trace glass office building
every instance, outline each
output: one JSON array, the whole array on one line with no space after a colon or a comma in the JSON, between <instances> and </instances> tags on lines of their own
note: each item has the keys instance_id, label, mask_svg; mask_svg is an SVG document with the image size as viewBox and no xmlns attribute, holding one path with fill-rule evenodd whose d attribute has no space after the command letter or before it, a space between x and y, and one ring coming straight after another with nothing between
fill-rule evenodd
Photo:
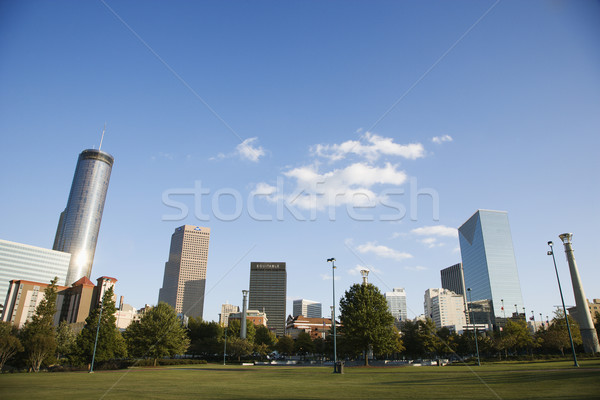
<instances>
[{"instance_id":1,"label":"glass office building","mask_svg":"<svg viewBox=\"0 0 600 400\"><path fill-rule=\"evenodd\" d=\"M287 281L286 262L251 262L249 289L249 309L263 311L266 313L268 321L268 328L274 331L279 338L285 334L286 320L286 287Z\"/></svg>"},{"instance_id":2,"label":"glass office building","mask_svg":"<svg viewBox=\"0 0 600 400\"><path fill-rule=\"evenodd\" d=\"M53 249L69 253L72 255L65 285L69 286L84 276L90 278L93 261L110 177L114 160L112 156L102 151L89 149L83 151L79 156L66 208L61 214L55 238Z\"/></svg>"},{"instance_id":3,"label":"glass office building","mask_svg":"<svg viewBox=\"0 0 600 400\"><path fill-rule=\"evenodd\" d=\"M318 302L305 299L299 299L293 301L293 317L300 315L309 318L322 318L322 304Z\"/></svg>"},{"instance_id":4,"label":"glass office building","mask_svg":"<svg viewBox=\"0 0 600 400\"><path fill-rule=\"evenodd\" d=\"M407 321L407 314L406 293L404 288L393 288L391 292L385 292L384 296L387 302L388 309L395 319L395 324L399 327L401 322Z\"/></svg>"},{"instance_id":5,"label":"glass office building","mask_svg":"<svg viewBox=\"0 0 600 400\"><path fill-rule=\"evenodd\" d=\"M38 247L4 240L0 240L0 302L4 304L9 286L10 280L26 280L35 282L48 283L57 276L59 278L57 284L62 286L65 283L71 257L71 254Z\"/></svg>"},{"instance_id":6,"label":"glass office building","mask_svg":"<svg viewBox=\"0 0 600 400\"><path fill-rule=\"evenodd\" d=\"M465 284L466 288L471 288L471 298L467 297L468 301L490 300L491 304L492 324L498 318L511 317L514 312L523 313L523 302L507 212L499 211L479 210L459 228L459 237ZM502 311L502 299L506 309Z\"/></svg>"}]
</instances>

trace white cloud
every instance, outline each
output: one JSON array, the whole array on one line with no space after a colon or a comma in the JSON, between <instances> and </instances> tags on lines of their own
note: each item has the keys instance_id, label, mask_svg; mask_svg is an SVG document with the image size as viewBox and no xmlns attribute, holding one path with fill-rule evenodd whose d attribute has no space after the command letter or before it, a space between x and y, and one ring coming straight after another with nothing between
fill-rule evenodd
<instances>
[{"instance_id":1,"label":"white cloud","mask_svg":"<svg viewBox=\"0 0 600 400\"><path fill-rule=\"evenodd\" d=\"M433 137L431 140L433 143L437 144L441 144L444 142L449 142L453 141L453 138L449 135L445 134L447 135Z\"/></svg>"},{"instance_id":2,"label":"white cloud","mask_svg":"<svg viewBox=\"0 0 600 400\"><path fill-rule=\"evenodd\" d=\"M410 254L405 252L401 252L388 247L383 245L377 245L376 242L367 242L369 243L361 244L355 249L361 253L373 253L377 256L383 258L388 258L400 261L414 257Z\"/></svg>"},{"instance_id":3,"label":"white cloud","mask_svg":"<svg viewBox=\"0 0 600 400\"><path fill-rule=\"evenodd\" d=\"M257 137L253 137L245 140L241 143L236 146L236 153L241 159L245 159L254 162L258 162L260 157L265 156L265 150L260 146L257 147L253 144L257 141Z\"/></svg>"},{"instance_id":4,"label":"white cloud","mask_svg":"<svg viewBox=\"0 0 600 400\"><path fill-rule=\"evenodd\" d=\"M403 145L394 142L393 138L387 138L374 134L370 132L366 132L359 140L349 140L340 144L318 144L311 149L315 155L329 159L331 161L337 161L343 159L347 156L353 154L363 157L372 162L376 160L382 155L398 156L408 159L415 159L424 157L425 153L424 147L419 143L415 143Z\"/></svg>"},{"instance_id":5,"label":"white cloud","mask_svg":"<svg viewBox=\"0 0 600 400\"><path fill-rule=\"evenodd\" d=\"M403 269L414 271L423 271L428 269L427 267L421 266L417 266L411 267L407 266Z\"/></svg>"},{"instance_id":6,"label":"white cloud","mask_svg":"<svg viewBox=\"0 0 600 400\"><path fill-rule=\"evenodd\" d=\"M248 160L254 162L258 162L260 158L266 154L266 152L263 147L255 145L258 137L252 137L254 138L249 138L238 144L233 152L227 154L223 153L219 153L217 156L208 158L211 161L234 157L238 157L243 160Z\"/></svg>"},{"instance_id":7,"label":"white cloud","mask_svg":"<svg viewBox=\"0 0 600 400\"><path fill-rule=\"evenodd\" d=\"M435 225L433 226L426 226L418 228L411 230L411 233L421 236L428 236L449 237L454 237L454 238L458 237L458 230L455 228L449 227L442 225Z\"/></svg>"},{"instance_id":8,"label":"white cloud","mask_svg":"<svg viewBox=\"0 0 600 400\"><path fill-rule=\"evenodd\" d=\"M458 253L460 252L460 248L461 247L457 246L451 251L454 253Z\"/></svg>"},{"instance_id":9,"label":"white cloud","mask_svg":"<svg viewBox=\"0 0 600 400\"><path fill-rule=\"evenodd\" d=\"M376 185L391 185L398 186L403 184L407 179L407 174L395 165L387 163L381 168L358 162L339 169L335 169L324 173L319 172L317 164L294 168L283 173L283 175L295 181L295 188L293 192L287 195L277 191L275 187L264 183L259 183L254 191L259 194L268 195L267 200L275 202L283 198L290 204L302 209L317 209L322 210L329 206L333 207L345 204L360 206L373 206L385 196L373 192L372 187Z\"/></svg>"},{"instance_id":10,"label":"white cloud","mask_svg":"<svg viewBox=\"0 0 600 400\"><path fill-rule=\"evenodd\" d=\"M432 237L428 237L428 238L421 239L420 242L426 245L430 248L439 247L444 245L444 243L438 243L437 238Z\"/></svg>"}]
</instances>

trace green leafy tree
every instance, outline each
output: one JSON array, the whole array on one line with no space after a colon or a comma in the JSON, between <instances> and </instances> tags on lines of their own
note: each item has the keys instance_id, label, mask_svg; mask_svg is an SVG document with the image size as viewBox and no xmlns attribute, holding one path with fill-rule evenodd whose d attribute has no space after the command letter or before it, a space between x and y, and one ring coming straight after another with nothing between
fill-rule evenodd
<instances>
[{"instance_id":1,"label":"green leafy tree","mask_svg":"<svg viewBox=\"0 0 600 400\"><path fill-rule=\"evenodd\" d=\"M401 343L399 336L393 325L395 319L388 310L386 299L373 284L355 284L346 292L340 303L341 321L340 334L344 336L344 341L350 346L365 353L365 365L368 365L368 359L366 355L371 348L374 354L378 355L400 351Z\"/></svg>"},{"instance_id":2,"label":"green leafy tree","mask_svg":"<svg viewBox=\"0 0 600 400\"><path fill-rule=\"evenodd\" d=\"M313 341L309 333L304 332L300 332L297 339L295 340L294 347L294 351L297 355L301 355L305 356L310 353L314 352L314 346Z\"/></svg>"},{"instance_id":3,"label":"green leafy tree","mask_svg":"<svg viewBox=\"0 0 600 400\"><path fill-rule=\"evenodd\" d=\"M281 354L289 356L294 354L294 340L288 335L280 337L275 347L277 351Z\"/></svg>"},{"instance_id":4,"label":"green leafy tree","mask_svg":"<svg viewBox=\"0 0 600 400\"><path fill-rule=\"evenodd\" d=\"M62 357L67 356L75 352L75 348L77 335L76 335L71 326L71 324L66 321L61 321L59 325L56 330L56 345L57 343L56 352L56 358L59 359Z\"/></svg>"},{"instance_id":5,"label":"green leafy tree","mask_svg":"<svg viewBox=\"0 0 600 400\"><path fill-rule=\"evenodd\" d=\"M527 327L526 321L521 319L518 320L508 319L503 330L501 339L504 343L504 346L508 349L513 349L516 353L520 350L525 349L532 346L534 343L533 339Z\"/></svg>"},{"instance_id":6,"label":"green leafy tree","mask_svg":"<svg viewBox=\"0 0 600 400\"><path fill-rule=\"evenodd\" d=\"M243 357L247 356L251 354L253 349L253 345L248 340L237 337L230 337L227 342L227 354L231 356L235 357L240 361L242 356Z\"/></svg>"},{"instance_id":7,"label":"green leafy tree","mask_svg":"<svg viewBox=\"0 0 600 400\"><path fill-rule=\"evenodd\" d=\"M597 336L600 337L600 312L596 311L594 315L594 325L597 332Z\"/></svg>"},{"instance_id":8,"label":"green leafy tree","mask_svg":"<svg viewBox=\"0 0 600 400\"><path fill-rule=\"evenodd\" d=\"M11 323L7 322L0 322L0 372L1 372L6 362L18 353L23 351L24 349L17 335L17 329Z\"/></svg>"},{"instance_id":9,"label":"green leafy tree","mask_svg":"<svg viewBox=\"0 0 600 400\"><path fill-rule=\"evenodd\" d=\"M127 353L125 342L122 335L117 328L115 314L116 310L115 303L113 299L114 293L111 285L104 293L102 302L95 308L90 313L85 321L85 326L76 338L77 355L81 361L88 364L92 361L96 336L98 337L95 355L95 362L107 361L112 359L125 357ZM99 327L98 326L101 308L102 310Z\"/></svg>"},{"instance_id":10,"label":"green leafy tree","mask_svg":"<svg viewBox=\"0 0 600 400\"><path fill-rule=\"evenodd\" d=\"M255 344L262 345L266 345L270 350L274 349L275 344L277 340L275 334L266 327L267 326L259 325L255 327L255 335L254 340Z\"/></svg>"},{"instance_id":11,"label":"green leafy tree","mask_svg":"<svg viewBox=\"0 0 600 400\"><path fill-rule=\"evenodd\" d=\"M196 318L190 317L188 321L188 333L191 343L187 352L196 355L200 355L205 357L220 353L222 353L223 347L222 341L224 333L224 328L218 323L213 321L209 322L204 321L200 318Z\"/></svg>"},{"instance_id":12,"label":"green leafy tree","mask_svg":"<svg viewBox=\"0 0 600 400\"><path fill-rule=\"evenodd\" d=\"M241 321L237 319L230 319L228 324L227 335L229 337L240 337L241 327ZM256 333L256 329L255 325L251 321L247 319L246 328L246 338L252 345L254 342Z\"/></svg>"},{"instance_id":13,"label":"green leafy tree","mask_svg":"<svg viewBox=\"0 0 600 400\"><path fill-rule=\"evenodd\" d=\"M43 362L49 363L56 349L55 332L53 324L56 311L57 287L56 283L58 279L56 276L44 290L44 297L37 307L32 319L26 322L20 333L20 340L23 345L27 362L31 370L38 372Z\"/></svg>"},{"instance_id":14,"label":"green leafy tree","mask_svg":"<svg viewBox=\"0 0 600 400\"><path fill-rule=\"evenodd\" d=\"M125 330L124 335L126 341L129 354L135 357L146 358L150 358L154 360L154 366L156 366L158 358L171 357L178 354L183 354L188 349L190 342L186 328L182 326L181 322L176 313L173 307L166 303L161 302L156 306L146 312L139 321L135 321Z\"/></svg>"},{"instance_id":15,"label":"green leafy tree","mask_svg":"<svg viewBox=\"0 0 600 400\"><path fill-rule=\"evenodd\" d=\"M435 325L431 319L427 318L425 321L421 320L413 321L405 321L402 326L402 338L406 353L413 357L431 356L438 350L442 348L443 344L439 337L438 338Z\"/></svg>"},{"instance_id":16,"label":"green leafy tree","mask_svg":"<svg viewBox=\"0 0 600 400\"><path fill-rule=\"evenodd\" d=\"M563 356L564 354L564 350L571 347L566 322L562 310L557 310L554 317L550 323L549 327L542 333L543 346L548 349L559 350ZM576 346L582 344L582 340L579 326L575 320L570 316L568 316L573 342Z\"/></svg>"},{"instance_id":17,"label":"green leafy tree","mask_svg":"<svg viewBox=\"0 0 600 400\"><path fill-rule=\"evenodd\" d=\"M458 347L457 339L457 335L451 331L446 327L441 327L437 332L438 343L438 348L436 349L436 353L442 355L447 355L452 354L456 352Z\"/></svg>"}]
</instances>

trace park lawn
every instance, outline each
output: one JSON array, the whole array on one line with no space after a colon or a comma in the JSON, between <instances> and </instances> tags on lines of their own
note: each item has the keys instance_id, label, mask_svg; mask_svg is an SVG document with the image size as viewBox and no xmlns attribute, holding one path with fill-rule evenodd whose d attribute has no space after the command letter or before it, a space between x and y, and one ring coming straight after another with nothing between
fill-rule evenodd
<instances>
[{"instance_id":1,"label":"park lawn","mask_svg":"<svg viewBox=\"0 0 600 400\"><path fill-rule=\"evenodd\" d=\"M441 367L360 367L346 368L343 375L331 374L331 368L319 367L196 365L162 368L138 368L116 371L99 371L93 374L81 372L24 374L0 374L0 399L68 399L72 398L83 399L186 399L191 398L214 399L332 399L383 398L430 399L587 399L600 398L600 360L581 361L581 368L575 369L567 362L484 365L480 367L455 366Z\"/></svg>"}]
</instances>

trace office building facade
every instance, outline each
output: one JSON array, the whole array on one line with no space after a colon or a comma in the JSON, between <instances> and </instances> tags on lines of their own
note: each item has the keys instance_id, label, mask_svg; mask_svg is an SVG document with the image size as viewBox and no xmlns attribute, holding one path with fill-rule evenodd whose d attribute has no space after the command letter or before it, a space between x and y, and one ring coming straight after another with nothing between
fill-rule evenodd
<instances>
[{"instance_id":1,"label":"office building facade","mask_svg":"<svg viewBox=\"0 0 600 400\"><path fill-rule=\"evenodd\" d=\"M467 304L467 298L466 289L464 281L464 274L462 266L462 263L458 263L440 271L441 279L441 285L443 289L447 289L455 293L463 296L463 302L466 310ZM469 322L469 317L467 314L467 322Z\"/></svg>"},{"instance_id":2,"label":"office building facade","mask_svg":"<svg viewBox=\"0 0 600 400\"><path fill-rule=\"evenodd\" d=\"M61 213L53 247L54 250L65 252L72 255L65 284L70 285L84 276L90 278L102 216L114 159L111 155L102 151L89 149L83 151L79 156L67 204L65 210Z\"/></svg>"},{"instance_id":3,"label":"office building facade","mask_svg":"<svg viewBox=\"0 0 600 400\"><path fill-rule=\"evenodd\" d=\"M219 315L219 322L221 326L227 327L228 325L229 319L229 315L232 313L236 313L240 311L239 306L237 306L229 304L222 304L221 308L221 312Z\"/></svg>"},{"instance_id":4,"label":"office building facade","mask_svg":"<svg viewBox=\"0 0 600 400\"><path fill-rule=\"evenodd\" d=\"M285 262L251 262L249 289L249 309L257 310L265 312L268 320L268 327L279 337L285 335L286 313L286 295L287 275Z\"/></svg>"},{"instance_id":5,"label":"office building facade","mask_svg":"<svg viewBox=\"0 0 600 400\"><path fill-rule=\"evenodd\" d=\"M491 323L496 324L496 318L503 318L502 301L507 305L516 306L518 310L523 310L523 302L507 212L502 211L478 210L459 229L459 238L464 276L465 287L472 290L466 295L469 302L489 300L491 309Z\"/></svg>"},{"instance_id":6,"label":"office building facade","mask_svg":"<svg viewBox=\"0 0 600 400\"><path fill-rule=\"evenodd\" d=\"M303 316L309 318L322 318L322 304L318 302L305 299L299 299L293 301L293 316Z\"/></svg>"},{"instance_id":7,"label":"office building facade","mask_svg":"<svg viewBox=\"0 0 600 400\"><path fill-rule=\"evenodd\" d=\"M424 299L424 310L425 316L432 319L438 329L445 327L450 329L460 334L467 323L465 313L465 304L462 295L456 293L450 290L441 288L430 288L425 292Z\"/></svg>"},{"instance_id":8,"label":"office building facade","mask_svg":"<svg viewBox=\"0 0 600 400\"><path fill-rule=\"evenodd\" d=\"M165 265L163 285L159 292L159 302L165 302L173 306L177 313L182 313L189 317L198 317L202 318L204 301L210 233L210 228L189 225L185 225L177 228L172 235L170 249L169 258Z\"/></svg>"},{"instance_id":9,"label":"office building facade","mask_svg":"<svg viewBox=\"0 0 600 400\"><path fill-rule=\"evenodd\" d=\"M57 285L65 285L71 257L71 254L4 240L0 240L0 301L4 305L11 280L25 280L37 282L50 283L53 278L58 277Z\"/></svg>"},{"instance_id":10,"label":"office building facade","mask_svg":"<svg viewBox=\"0 0 600 400\"><path fill-rule=\"evenodd\" d=\"M391 292L385 292L384 296L387 302L389 312L394 316L396 326L399 327L401 323L407 320L407 311L406 296L406 292L404 288L393 288Z\"/></svg>"}]
</instances>

